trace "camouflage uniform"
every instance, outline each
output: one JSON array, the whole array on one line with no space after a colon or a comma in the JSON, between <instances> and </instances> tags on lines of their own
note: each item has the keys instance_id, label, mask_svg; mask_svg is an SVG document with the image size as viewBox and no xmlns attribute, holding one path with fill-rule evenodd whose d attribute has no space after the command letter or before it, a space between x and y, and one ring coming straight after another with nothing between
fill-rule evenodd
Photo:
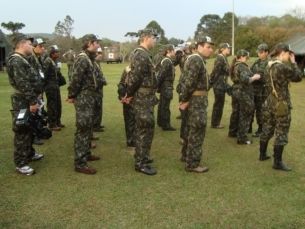
<instances>
[{"instance_id":1,"label":"camouflage uniform","mask_svg":"<svg viewBox=\"0 0 305 229\"><path fill-rule=\"evenodd\" d=\"M249 68L247 64L239 61L237 61L234 68L234 72L231 78L233 82L232 107L232 113L230 118L229 135L232 136L237 135L237 141L242 144L248 141L247 135L253 112L254 108L254 102L253 97L254 97L252 84L250 83L250 79L253 75Z\"/></svg>"},{"instance_id":2,"label":"camouflage uniform","mask_svg":"<svg viewBox=\"0 0 305 229\"><path fill-rule=\"evenodd\" d=\"M128 147L134 147L135 145L134 130L135 132L135 115L132 106L128 104L124 103L123 104L123 112L125 128L126 139L126 143ZM124 70L121 76L120 83L119 81L118 88L119 100L120 100L126 95L127 79L128 75L130 72L130 68L128 65Z\"/></svg>"},{"instance_id":3,"label":"camouflage uniform","mask_svg":"<svg viewBox=\"0 0 305 229\"><path fill-rule=\"evenodd\" d=\"M75 52L71 49L64 54L63 55L63 56L66 60L67 65L68 69L68 77L69 81L71 81L72 73L72 69L75 57Z\"/></svg>"},{"instance_id":4,"label":"camouflage uniform","mask_svg":"<svg viewBox=\"0 0 305 229\"><path fill-rule=\"evenodd\" d=\"M170 107L170 101L172 100L173 96L173 84L175 76L175 68L171 59L167 57L165 57L161 62L161 66L159 73L159 77L158 81L160 93L160 99L158 107L158 111L157 122L159 126L165 129L171 127L170 122L170 114L171 116Z\"/></svg>"},{"instance_id":5,"label":"camouflage uniform","mask_svg":"<svg viewBox=\"0 0 305 229\"><path fill-rule=\"evenodd\" d=\"M152 141L153 139L155 122L154 121L154 107L157 103L157 99L155 94L155 90L157 86L157 79L155 78L154 67L152 62L152 58L148 50L140 46L140 47L135 50L130 66L132 71L128 80L127 93L127 97L133 97L131 105L133 109L135 116L135 130L134 132L136 149L135 150L135 164L136 168L146 166L147 162L149 158Z\"/></svg>"},{"instance_id":6,"label":"camouflage uniform","mask_svg":"<svg viewBox=\"0 0 305 229\"><path fill-rule=\"evenodd\" d=\"M47 110L49 125L50 129L55 127L60 126L61 122L60 120L61 118L61 110L62 106L61 101L60 88L58 82L58 75L61 74L57 66L57 65L51 57L47 57L44 62L45 70L45 92L47 100Z\"/></svg>"},{"instance_id":7,"label":"camouflage uniform","mask_svg":"<svg viewBox=\"0 0 305 229\"><path fill-rule=\"evenodd\" d=\"M225 99L225 95L227 87L227 80L229 73L229 64L226 57L222 54L218 54L216 58L214 63L214 67L212 72L210 81L212 86L213 86L214 96L215 100L214 101L212 115L211 122L211 126L214 127L218 127L220 124L223 112L224 105Z\"/></svg>"},{"instance_id":8,"label":"camouflage uniform","mask_svg":"<svg viewBox=\"0 0 305 229\"><path fill-rule=\"evenodd\" d=\"M68 99L75 99L74 103L76 112L76 130L74 143L75 157L75 167L81 168L87 166L87 157L91 155L90 148L92 133L94 117L94 110L96 107L96 98L100 96L99 91L102 86L102 80L99 68L95 61L95 53L83 52L77 56L73 68L72 78L68 90Z\"/></svg>"},{"instance_id":9,"label":"camouflage uniform","mask_svg":"<svg viewBox=\"0 0 305 229\"><path fill-rule=\"evenodd\" d=\"M207 114L208 100L207 96L208 82L208 75L207 70L205 66L205 62L202 57L198 54L194 54L189 56L184 66L183 76L181 82L181 90L179 98L180 102L189 102L188 110L187 115L187 137L184 142L182 150L182 155L186 155L186 168L194 168L198 167L201 160L202 154L202 145L204 140L207 121Z\"/></svg>"},{"instance_id":10,"label":"camouflage uniform","mask_svg":"<svg viewBox=\"0 0 305 229\"><path fill-rule=\"evenodd\" d=\"M100 70L100 74L99 78L103 79L102 80L102 87L100 87L98 92L99 96L96 97L96 106L95 110L94 119L93 128L99 129L100 128L102 123L103 109L103 88L107 83L103 73L101 67L100 61L96 61L97 65L98 66Z\"/></svg>"},{"instance_id":11,"label":"camouflage uniform","mask_svg":"<svg viewBox=\"0 0 305 229\"><path fill-rule=\"evenodd\" d=\"M251 67L251 70L253 74L259 74L261 77L261 79L253 82L254 96L254 104L255 108L254 112L252 116L252 120L250 124L251 127L254 119L254 115L256 116L256 120L259 128L258 127L258 131L260 134L262 127L262 105L267 96L265 96L266 92L264 90L265 86L265 82L264 78L265 78L264 74L268 63L268 59L264 60L259 59L255 61Z\"/></svg>"},{"instance_id":12,"label":"camouflage uniform","mask_svg":"<svg viewBox=\"0 0 305 229\"><path fill-rule=\"evenodd\" d=\"M37 72L29 63L26 59L26 57L21 55L22 54L14 53L8 58L7 66L7 70L10 84L16 91L11 95L12 111L12 128L15 134L14 139L14 161L17 167L21 167L28 164L30 158L33 153L33 149L32 144L33 133L31 127L27 126L19 127L21 126L16 126L16 119L20 110L23 109L29 109L30 105L34 105L38 103L37 96L42 93L42 84L40 75Z\"/></svg>"},{"instance_id":13,"label":"camouflage uniform","mask_svg":"<svg viewBox=\"0 0 305 229\"><path fill-rule=\"evenodd\" d=\"M262 111L263 117L263 130L260 139L263 142L268 142L273 135L275 135L274 145L278 145L285 146L288 142L288 134L290 126L291 118L291 111L292 107L290 97L289 89L288 87L290 82L298 82L302 80L302 74L300 70L296 64L285 64L281 62L277 61L270 61L268 65L272 67L267 68L270 73L271 73L275 90L278 96L278 101L284 101L287 106L287 112L284 114L278 114L276 111L276 104L274 95L271 92L263 105ZM268 82L270 83L270 79Z\"/></svg>"}]
</instances>

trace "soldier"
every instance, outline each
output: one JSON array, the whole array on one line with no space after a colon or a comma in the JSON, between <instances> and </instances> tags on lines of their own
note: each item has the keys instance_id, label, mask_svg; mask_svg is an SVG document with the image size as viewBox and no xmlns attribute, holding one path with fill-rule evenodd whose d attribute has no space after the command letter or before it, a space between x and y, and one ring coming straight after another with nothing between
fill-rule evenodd
<instances>
[{"instance_id":1,"label":"soldier","mask_svg":"<svg viewBox=\"0 0 305 229\"><path fill-rule=\"evenodd\" d=\"M91 140L93 128L94 116L94 110L96 107L96 98L100 96L98 92L102 86L102 80L100 76L100 70L97 63L95 61L97 50L100 47L98 38L93 34L88 34L82 37L83 50L76 58L73 68L72 78L68 90L68 103L74 103L76 112L76 130L74 143L75 157L75 171L78 172L91 175L96 173L95 169L88 166L87 161L92 161L99 160L100 157L92 155L90 151Z\"/></svg>"},{"instance_id":2,"label":"soldier","mask_svg":"<svg viewBox=\"0 0 305 229\"><path fill-rule=\"evenodd\" d=\"M71 81L72 71L72 69L75 57L75 53L73 49L71 47L67 52L63 54L63 57L66 61L68 69L68 76L69 82Z\"/></svg>"},{"instance_id":3,"label":"soldier","mask_svg":"<svg viewBox=\"0 0 305 229\"><path fill-rule=\"evenodd\" d=\"M29 56L28 60L29 62L36 71L37 73L37 75L39 75L43 84L44 84L44 80L45 76L44 71L44 66L42 58L45 53L45 41L41 38L35 38L33 42L33 52L31 56ZM44 144L43 143L37 135L36 131L34 131L33 144L40 145ZM42 94L38 96L42 101L43 99L43 98ZM41 111L45 112L44 110Z\"/></svg>"},{"instance_id":4,"label":"soldier","mask_svg":"<svg viewBox=\"0 0 305 229\"><path fill-rule=\"evenodd\" d=\"M229 73L229 69L230 67L227 58L230 54L231 50L230 51L231 46L227 43L221 43L219 46L219 51L214 63L214 67L212 71L210 80L210 84L213 88L214 94L214 101L211 122L211 127L213 128L220 129L224 128L224 126L220 124L223 112L224 105L225 99L225 94L227 90L228 86L227 80L228 80Z\"/></svg>"},{"instance_id":5,"label":"soldier","mask_svg":"<svg viewBox=\"0 0 305 229\"><path fill-rule=\"evenodd\" d=\"M251 120L251 115L254 109L254 99L253 88L252 83L256 80L260 79L260 74L253 74L246 63L249 57L249 52L242 49L237 52L237 56L233 59L230 71L231 79L233 83L232 102L232 111L230 119L229 134L230 138L231 137L237 136L237 144L246 144L248 145L252 143L247 136L248 131Z\"/></svg>"},{"instance_id":6,"label":"soldier","mask_svg":"<svg viewBox=\"0 0 305 229\"><path fill-rule=\"evenodd\" d=\"M45 72L45 90L47 101L47 112L48 116L49 128L54 131L59 131L65 126L61 122L61 113L62 108L60 91L59 82L59 78L61 73L57 65L57 61L60 56L60 52L56 44L50 47L50 48L48 57L44 60Z\"/></svg>"},{"instance_id":7,"label":"soldier","mask_svg":"<svg viewBox=\"0 0 305 229\"><path fill-rule=\"evenodd\" d=\"M263 43L259 45L257 50L258 56L259 58L255 61L251 67L251 69L252 73L257 74L255 73L260 74L261 78L261 79L254 82L253 81L254 97L254 105L255 107L252 120L250 126L250 130L252 130L252 124L254 120L255 115L258 127L257 131L251 136L256 137L257 137L261 134L262 128L262 105L264 101L266 98L264 90L265 86L265 75L264 77L265 72L268 62L268 58L269 50L268 45Z\"/></svg>"},{"instance_id":8,"label":"soldier","mask_svg":"<svg viewBox=\"0 0 305 229\"><path fill-rule=\"evenodd\" d=\"M205 63L205 59L211 56L213 49L213 43L210 37L201 35L196 38L196 52L188 57L184 65L183 75L181 81L181 91L179 95L179 101L181 101L178 107L182 110L188 109L187 116L187 137L183 143L182 154L187 158L183 158L186 162L185 170L188 172L192 172L203 173L208 171L208 167L200 166L200 163L202 155L202 145L204 140L207 121L207 112L208 100L207 96L208 84L208 74Z\"/></svg>"},{"instance_id":9,"label":"soldier","mask_svg":"<svg viewBox=\"0 0 305 229\"><path fill-rule=\"evenodd\" d=\"M104 126L102 125L103 107L103 87L107 85L107 82L101 68L102 56L102 50L100 47L97 51L96 62L98 65L100 70L100 74L103 82L103 84L99 92L99 96L95 99L97 99L96 104L97 105L96 110L95 108L96 113L94 116L94 124L93 131L96 132L103 132L104 130Z\"/></svg>"},{"instance_id":10,"label":"soldier","mask_svg":"<svg viewBox=\"0 0 305 229\"><path fill-rule=\"evenodd\" d=\"M25 109L29 112L35 113L38 109L38 95L42 93L42 87L41 76L39 76L35 70L29 63L27 59L32 53L32 46L33 38L26 37L24 34L16 33L13 39L14 49L14 53L9 56L7 64L7 70L10 84L14 88L14 92L11 96L12 108L12 120L14 135L14 160L17 172L24 175L31 175L35 173L35 170L28 165L30 161L39 160L43 158L43 155L36 152L33 155L32 139L33 137L32 128L25 124L23 125L17 125L16 121L20 118L26 119L26 113L22 114L19 110Z\"/></svg>"},{"instance_id":11,"label":"soldier","mask_svg":"<svg viewBox=\"0 0 305 229\"><path fill-rule=\"evenodd\" d=\"M123 105L123 112L125 128L126 140L126 144L128 148L134 148L135 146L135 138L134 134L135 128L135 115L133 109L131 105L124 102L123 99L126 95L126 90L128 79L130 75L131 70L130 66L127 66L123 71L120 81L118 85L118 93L119 99Z\"/></svg>"},{"instance_id":12,"label":"soldier","mask_svg":"<svg viewBox=\"0 0 305 229\"><path fill-rule=\"evenodd\" d=\"M149 51L151 49L155 46L157 34L152 28L148 28L139 31L139 40L140 46L133 52L133 56L130 64L131 68L131 72L128 81L127 90L127 94L123 101L123 102L130 103L134 110L136 123L135 124L135 143L136 147L134 156L135 160L135 171L150 175L154 175L158 172L149 164L153 161L149 157L154 131L154 107L157 103L155 92L157 85L157 81L155 76L154 67L151 55Z\"/></svg>"},{"instance_id":13,"label":"soldier","mask_svg":"<svg viewBox=\"0 0 305 229\"><path fill-rule=\"evenodd\" d=\"M282 162L282 156L285 144L288 144L288 136L291 120L291 112L292 106L290 98L289 85L290 82L300 82L302 79L302 72L298 67L295 60L295 56L286 43L278 43L270 55L272 59L268 63L267 71L268 73L268 82L272 90L262 107L263 119L263 123L264 123L260 137L260 151L259 160L263 161L270 158L266 153L268 143L272 136L275 135L274 148L274 161L273 168L278 170L289 171L292 169L288 167Z\"/></svg>"},{"instance_id":14,"label":"soldier","mask_svg":"<svg viewBox=\"0 0 305 229\"><path fill-rule=\"evenodd\" d=\"M160 127L165 131L175 131L176 129L171 126L170 121L170 114L171 116L170 107L170 101L172 100L173 96L173 84L175 77L175 68L172 60L175 56L175 52L173 46L171 45L167 45L164 49L163 58L160 64L160 69L158 73L158 90L160 93L160 99L158 107L158 111L157 122Z\"/></svg>"}]
</instances>

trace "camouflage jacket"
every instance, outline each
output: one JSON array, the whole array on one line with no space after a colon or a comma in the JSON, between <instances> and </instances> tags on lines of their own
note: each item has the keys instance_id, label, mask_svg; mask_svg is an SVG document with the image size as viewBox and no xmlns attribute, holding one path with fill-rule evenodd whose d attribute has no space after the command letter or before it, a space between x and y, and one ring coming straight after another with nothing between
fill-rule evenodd
<instances>
[{"instance_id":1,"label":"camouflage jacket","mask_svg":"<svg viewBox=\"0 0 305 229\"><path fill-rule=\"evenodd\" d=\"M253 75L253 74L246 63L238 61L234 64L234 71L232 76L231 77L231 78L233 82L234 83L233 88L237 88L237 87L248 93L253 94L253 87L251 83L250 84L250 79Z\"/></svg>"},{"instance_id":2,"label":"camouflage jacket","mask_svg":"<svg viewBox=\"0 0 305 229\"><path fill-rule=\"evenodd\" d=\"M99 95L102 87L104 83L103 82L102 73L98 65L95 60L95 54L91 54L87 52L81 52L76 58L73 67L72 78L70 84L68 88L68 98L75 98L81 93L85 93L93 95Z\"/></svg>"},{"instance_id":3,"label":"camouflage jacket","mask_svg":"<svg viewBox=\"0 0 305 229\"><path fill-rule=\"evenodd\" d=\"M123 71L118 85L117 84L118 88L118 97L120 101L126 94L127 82L127 80L128 76L130 72L130 66L126 66Z\"/></svg>"},{"instance_id":4,"label":"camouflage jacket","mask_svg":"<svg viewBox=\"0 0 305 229\"><path fill-rule=\"evenodd\" d=\"M227 85L227 81L229 74L229 64L227 59L224 55L220 54L218 54L216 58L214 63L214 67L210 76L210 82L214 89L219 89L226 90Z\"/></svg>"},{"instance_id":5,"label":"camouflage jacket","mask_svg":"<svg viewBox=\"0 0 305 229\"><path fill-rule=\"evenodd\" d=\"M37 103L37 99L38 95L42 92L42 86L41 77L37 73L35 69L31 66L25 56L18 53L14 53L9 56L7 63L7 70L9 78L9 82L14 89L16 94L20 94L27 100L30 105L33 105Z\"/></svg>"},{"instance_id":6,"label":"camouflage jacket","mask_svg":"<svg viewBox=\"0 0 305 229\"><path fill-rule=\"evenodd\" d=\"M43 81L45 77L45 72L44 65L43 61L41 57L36 55L34 52L32 55L28 57L28 61L41 77L42 79Z\"/></svg>"},{"instance_id":7,"label":"camouflage jacket","mask_svg":"<svg viewBox=\"0 0 305 229\"><path fill-rule=\"evenodd\" d=\"M128 77L127 88L127 93L128 97L133 96L139 89L140 88L147 88L152 90L152 91L157 88L157 80L155 75L155 71L151 56L149 52L149 51L142 47L138 47L140 48L135 49L133 53L130 65L131 71L129 79Z\"/></svg>"},{"instance_id":8,"label":"camouflage jacket","mask_svg":"<svg viewBox=\"0 0 305 229\"><path fill-rule=\"evenodd\" d=\"M253 85L254 89L259 88L257 89L262 88L262 87L265 83L266 79L265 78L265 73L268 62L268 59L265 60L257 59L250 68L253 74L258 74L262 77L260 79L253 82Z\"/></svg>"},{"instance_id":9,"label":"camouflage jacket","mask_svg":"<svg viewBox=\"0 0 305 229\"><path fill-rule=\"evenodd\" d=\"M272 77L273 84L279 101L285 101L290 105L291 105L289 89L289 83L292 82L300 82L302 79L302 73L301 71L296 64L286 63L284 63L278 60L272 60L268 62L267 71L270 74L266 77L270 79L266 82L271 85L268 85L268 88L272 88L272 84L270 76L271 77Z\"/></svg>"},{"instance_id":10,"label":"camouflage jacket","mask_svg":"<svg viewBox=\"0 0 305 229\"><path fill-rule=\"evenodd\" d=\"M68 50L67 52L63 54L63 57L66 61L67 65L73 65L75 57L75 52L72 50Z\"/></svg>"},{"instance_id":11,"label":"camouflage jacket","mask_svg":"<svg viewBox=\"0 0 305 229\"><path fill-rule=\"evenodd\" d=\"M175 68L173 63L171 59L167 57L166 57L161 61L161 65L160 70L158 76L158 85L161 87L173 87L173 83L175 78Z\"/></svg>"},{"instance_id":12,"label":"camouflage jacket","mask_svg":"<svg viewBox=\"0 0 305 229\"><path fill-rule=\"evenodd\" d=\"M47 57L44 62L45 70L45 86L48 87L59 87L58 82L58 74L60 73L56 63L50 58L52 57Z\"/></svg>"},{"instance_id":13,"label":"camouflage jacket","mask_svg":"<svg viewBox=\"0 0 305 229\"><path fill-rule=\"evenodd\" d=\"M180 87L181 91L179 95L179 100L183 102L189 101L191 97L193 92L197 90L203 90L207 91L209 78L207 70L205 64L205 60L198 54L191 54L187 59L184 66L183 75L180 83Z\"/></svg>"}]
</instances>

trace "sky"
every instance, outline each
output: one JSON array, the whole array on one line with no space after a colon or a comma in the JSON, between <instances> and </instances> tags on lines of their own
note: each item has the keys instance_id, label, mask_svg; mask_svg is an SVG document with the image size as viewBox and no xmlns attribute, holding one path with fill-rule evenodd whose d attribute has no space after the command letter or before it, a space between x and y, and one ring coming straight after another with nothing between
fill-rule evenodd
<instances>
[{"instance_id":1,"label":"sky","mask_svg":"<svg viewBox=\"0 0 305 229\"><path fill-rule=\"evenodd\" d=\"M158 22L165 32L167 39L172 37L185 40L193 36L201 17L207 14L217 14L222 17L227 12L232 12L234 3L234 11L237 16L258 16L258 17L270 15L275 16L281 16L293 9L298 8L305 9L305 1L297 0L194 0L188 0L184 1L174 0L155 0L151 1L139 0L91 0L87 1L71 0L54 0L50 1L36 0L29 0L25 1L17 0L1 0L0 23L12 21L15 22L23 22L26 26L19 32L28 33L52 33L57 22L63 21L66 15L70 15L74 21L73 30L72 35L78 38L88 33L93 33L97 35L101 38L107 38L117 41L125 41L129 39L123 36L128 32L136 32L140 29L144 28L150 21L154 20ZM1 27L2 31L9 32Z\"/></svg>"}]
</instances>

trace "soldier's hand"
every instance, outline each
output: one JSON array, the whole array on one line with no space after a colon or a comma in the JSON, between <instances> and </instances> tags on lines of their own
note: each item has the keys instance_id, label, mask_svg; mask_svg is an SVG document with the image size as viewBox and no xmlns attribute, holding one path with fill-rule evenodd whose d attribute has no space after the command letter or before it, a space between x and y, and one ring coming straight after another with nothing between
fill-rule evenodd
<instances>
[{"instance_id":1,"label":"soldier's hand","mask_svg":"<svg viewBox=\"0 0 305 229\"><path fill-rule=\"evenodd\" d=\"M32 113L36 113L37 109L38 111L39 105L37 102L35 105L30 105L30 112Z\"/></svg>"},{"instance_id":2,"label":"soldier's hand","mask_svg":"<svg viewBox=\"0 0 305 229\"><path fill-rule=\"evenodd\" d=\"M290 61L291 63L295 63L296 62L295 59L295 54L292 52L290 52Z\"/></svg>"},{"instance_id":3,"label":"soldier's hand","mask_svg":"<svg viewBox=\"0 0 305 229\"><path fill-rule=\"evenodd\" d=\"M258 74L254 74L250 79L250 83L251 83L256 80L258 80L262 77Z\"/></svg>"},{"instance_id":4,"label":"soldier's hand","mask_svg":"<svg viewBox=\"0 0 305 229\"><path fill-rule=\"evenodd\" d=\"M179 105L179 109L182 110L186 110L188 108L189 104L189 102L181 102Z\"/></svg>"},{"instance_id":5,"label":"soldier's hand","mask_svg":"<svg viewBox=\"0 0 305 229\"><path fill-rule=\"evenodd\" d=\"M68 98L65 100L69 103L74 103L75 101L75 99L73 98Z\"/></svg>"}]
</instances>

